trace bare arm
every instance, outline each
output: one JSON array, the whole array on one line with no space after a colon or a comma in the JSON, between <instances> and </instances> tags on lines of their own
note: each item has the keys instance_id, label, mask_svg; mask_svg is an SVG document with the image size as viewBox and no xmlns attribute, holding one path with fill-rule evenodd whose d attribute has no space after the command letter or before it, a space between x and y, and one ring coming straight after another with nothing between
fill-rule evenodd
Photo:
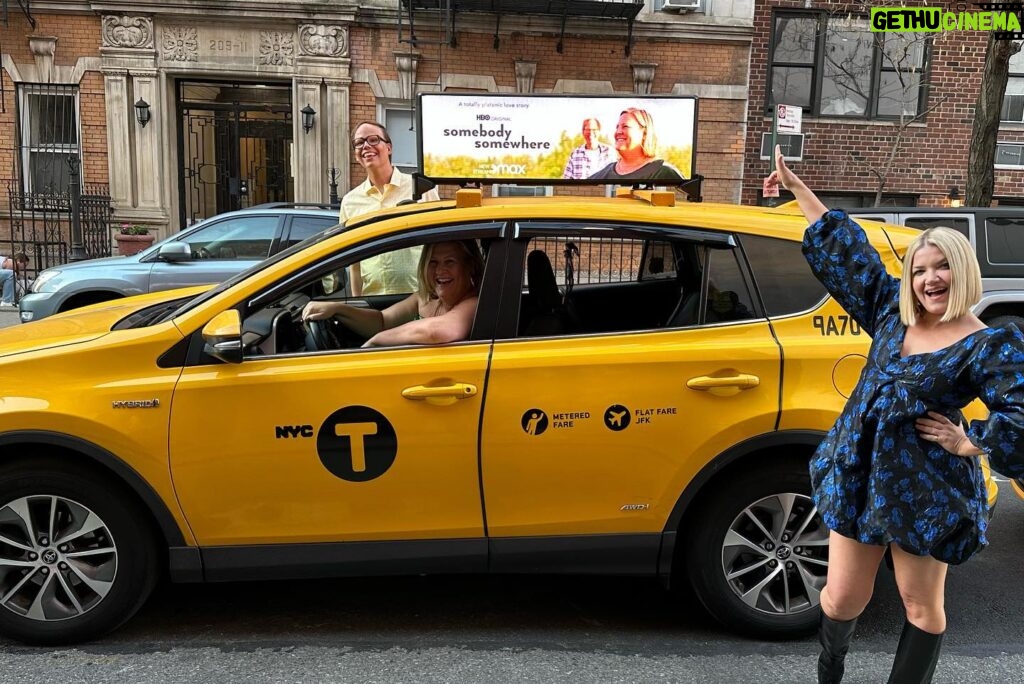
<instances>
[{"instance_id":1,"label":"bare arm","mask_svg":"<svg viewBox=\"0 0 1024 684\"><path fill-rule=\"evenodd\" d=\"M414 320L381 331L368 340L364 346L393 346L411 344L441 344L464 340L469 336L478 301L475 296L461 302L450 311L440 316L435 316L419 320Z\"/></svg>"},{"instance_id":2,"label":"bare arm","mask_svg":"<svg viewBox=\"0 0 1024 684\"><path fill-rule=\"evenodd\" d=\"M792 192L802 212L807 220L812 223L818 220L829 210L791 169L786 166L780 146L775 146L776 169L768 178L768 185L781 185L786 189Z\"/></svg>"},{"instance_id":3,"label":"bare arm","mask_svg":"<svg viewBox=\"0 0 1024 684\"><path fill-rule=\"evenodd\" d=\"M362 283L360 262L356 262L348 267L349 274L350 290L353 296L362 296Z\"/></svg>"}]
</instances>

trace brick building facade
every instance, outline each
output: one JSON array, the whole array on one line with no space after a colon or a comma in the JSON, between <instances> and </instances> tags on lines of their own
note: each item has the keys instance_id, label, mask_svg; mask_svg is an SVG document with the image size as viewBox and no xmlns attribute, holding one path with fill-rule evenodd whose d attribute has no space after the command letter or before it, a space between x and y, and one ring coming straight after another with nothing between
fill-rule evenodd
<instances>
[{"instance_id":1,"label":"brick building facade","mask_svg":"<svg viewBox=\"0 0 1024 684\"><path fill-rule=\"evenodd\" d=\"M755 6L750 62L749 108L742 201L753 204L761 201L761 180L768 174L769 162L761 158L762 135L771 130L771 103L803 105L803 160L792 163L795 170L833 203L873 205L881 184L882 204L949 205L952 188L962 197L965 191L969 141L986 49L987 33L979 31L956 31L934 34L868 33L866 19L850 12L864 12L862 4L776 0ZM1024 170L1017 153L1017 169L999 162L1012 160L1012 146L1001 146L994 196L1001 203L1012 203L1024 193ZM892 47L895 57L906 57L920 50L919 70L903 72L913 87L890 86L887 94L884 85L894 83L898 65L876 46L875 39L894 40L899 36L913 46L905 52ZM1024 143L1023 125L1005 122L1000 126L999 141ZM860 58L849 57L845 46L858 41ZM905 105L907 126L902 126L895 115ZM857 82L856 65L863 65L863 77ZM797 87L786 79L805 80Z\"/></svg>"},{"instance_id":2,"label":"brick building facade","mask_svg":"<svg viewBox=\"0 0 1024 684\"><path fill-rule=\"evenodd\" d=\"M382 120L396 133L396 158L415 165L414 103L417 92L453 92L690 95L700 97L696 170L705 176L704 197L713 200L740 200L753 0L704 0L699 12L663 12L663 0L579 0L568 18L526 12L532 3L516 3L500 17L488 11L459 11L457 24L446 9L479 10L490 3L377 0L354 2L313 0L208 2L199 0L184 3L52 0L25 13L13 10L0 30L4 85L0 115L0 178L23 191L67 187L66 173L59 162L71 152L81 155L84 182L108 185L116 221L148 226L160 236L207 215L271 200L326 201L330 193L328 169L335 168L339 194L364 179L350 155L348 133L357 120ZM307 107L316 112L307 131L301 112ZM148 121L135 109L145 105Z\"/></svg>"}]
</instances>

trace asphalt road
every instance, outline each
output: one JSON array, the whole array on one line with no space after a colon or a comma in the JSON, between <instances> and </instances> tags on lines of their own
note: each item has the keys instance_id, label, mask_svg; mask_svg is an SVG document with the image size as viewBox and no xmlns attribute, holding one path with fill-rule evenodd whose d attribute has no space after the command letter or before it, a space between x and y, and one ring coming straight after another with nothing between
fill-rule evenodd
<instances>
[{"instance_id":1,"label":"asphalt road","mask_svg":"<svg viewBox=\"0 0 1024 684\"><path fill-rule=\"evenodd\" d=\"M0 328L16 325L20 324L19 314L17 310L0 309Z\"/></svg>"},{"instance_id":2,"label":"asphalt road","mask_svg":"<svg viewBox=\"0 0 1024 684\"><path fill-rule=\"evenodd\" d=\"M140 684L207 681L228 684L236 682L657 682L704 683L813 682L817 647L814 637L790 642L761 642L737 637L722 630L689 595L669 596L650 580L611 578L523 577L412 577L215 585L162 585L135 619L104 640L72 648L36 649L0 639L0 682L136 682ZM1024 682L1024 503L1003 483L987 550L965 565L951 569L947 591L949 626L935 683ZM845 683L885 682L903 618L891 574L883 569L878 578L874 601L860 621L850 656ZM16 312L0 311L0 327L19 324Z\"/></svg>"},{"instance_id":3,"label":"asphalt road","mask_svg":"<svg viewBox=\"0 0 1024 684\"><path fill-rule=\"evenodd\" d=\"M9 682L313 682L742 682L813 682L817 647L813 638L775 643L749 640L726 633L688 596L670 598L652 581L635 579L540 577L414 577L213 585L163 585L133 621L102 641L73 648L35 649L0 640L0 681ZM1024 682L1024 592L1020 591L1024 553L1024 505L1004 483L987 550L966 565L951 570L947 593L949 630L934 682ZM880 572L874 602L861 619L848 663L847 683L885 682L902 621L898 597L890 572Z\"/></svg>"}]
</instances>

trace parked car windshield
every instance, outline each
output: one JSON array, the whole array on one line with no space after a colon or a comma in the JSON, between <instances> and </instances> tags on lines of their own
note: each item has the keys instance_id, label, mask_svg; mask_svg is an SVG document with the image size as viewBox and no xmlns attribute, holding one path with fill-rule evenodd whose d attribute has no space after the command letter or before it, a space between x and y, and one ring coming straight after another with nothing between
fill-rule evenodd
<instances>
[{"instance_id":1,"label":"parked car windshield","mask_svg":"<svg viewBox=\"0 0 1024 684\"><path fill-rule=\"evenodd\" d=\"M181 315L254 274L300 251L313 244L333 236L345 228L342 224L324 230L305 239L240 272L205 292L187 301L180 307L176 307L152 323L162 323Z\"/></svg>"}]
</instances>

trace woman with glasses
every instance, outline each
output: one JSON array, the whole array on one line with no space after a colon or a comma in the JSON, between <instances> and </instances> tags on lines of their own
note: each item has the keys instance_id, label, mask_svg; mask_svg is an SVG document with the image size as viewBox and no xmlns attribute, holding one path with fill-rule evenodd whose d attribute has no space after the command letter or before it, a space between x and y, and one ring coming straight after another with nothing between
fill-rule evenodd
<instances>
[{"instance_id":1,"label":"woman with glasses","mask_svg":"<svg viewBox=\"0 0 1024 684\"><path fill-rule=\"evenodd\" d=\"M345 194L341 202L340 219L343 223L351 218L384 208L396 207L401 201L413 199L414 178L394 167L391 160L392 142L384 126L376 122L363 121L355 128L352 142L353 156L366 172L366 180ZM416 269L419 258L419 248L412 248L375 257L353 265L349 269L352 295L401 294L415 291L417 287ZM440 199L435 188L422 195L424 201L435 201Z\"/></svg>"},{"instance_id":2,"label":"woman with glasses","mask_svg":"<svg viewBox=\"0 0 1024 684\"><path fill-rule=\"evenodd\" d=\"M652 116L645 109L629 108L621 112L614 134L614 145L619 158L589 177L591 179L605 179L610 181L629 180L641 182L648 181L683 181L682 173L666 161L657 158L657 140Z\"/></svg>"}]
</instances>

